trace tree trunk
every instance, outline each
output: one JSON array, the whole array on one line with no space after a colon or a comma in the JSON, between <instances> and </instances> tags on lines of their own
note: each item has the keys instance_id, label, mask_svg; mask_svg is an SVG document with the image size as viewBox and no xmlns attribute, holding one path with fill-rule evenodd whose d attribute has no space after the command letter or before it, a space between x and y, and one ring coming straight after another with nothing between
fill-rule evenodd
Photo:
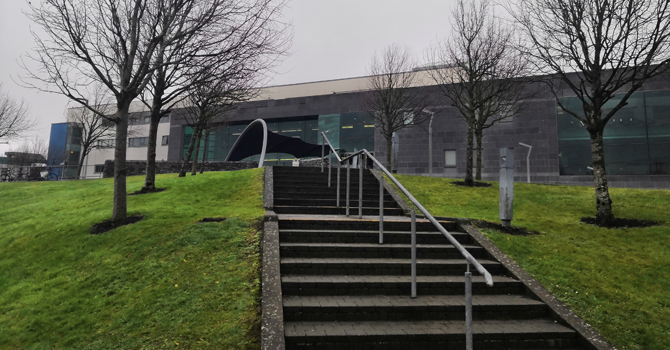
<instances>
[{"instance_id":1,"label":"tree trunk","mask_svg":"<svg viewBox=\"0 0 670 350\"><path fill-rule=\"evenodd\" d=\"M467 148L466 151L466 173L464 181L466 185L470 186L474 185L472 169L473 167L473 138L474 128L472 122L468 122Z\"/></svg>"},{"instance_id":2,"label":"tree trunk","mask_svg":"<svg viewBox=\"0 0 670 350\"><path fill-rule=\"evenodd\" d=\"M596 221L599 226L609 226L612 222L614 218L612 210L612 202L609 194L608 183L606 173L604 156L603 129L590 132L592 160L596 198L596 206L597 212L596 217Z\"/></svg>"},{"instance_id":3,"label":"tree trunk","mask_svg":"<svg viewBox=\"0 0 670 350\"><path fill-rule=\"evenodd\" d=\"M203 132L199 131L196 142L195 151L195 153L193 159L191 175L193 176L197 175L197 167L199 150L202 138L202 133Z\"/></svg>"},{"instance_id":4,"label":"tree trunk","mask_svg":"<svg viewBox=\"0 0 670 350\"><path fill-rule=\"evenodd\" d=\"M386 158L387 170L392 173L392 135L388 135L390 136L386 136L387 150Z\"/></svg>"},{"instance_id":5,"label":"tree trunk","mask_svg":"<svg viewBox=\"0 0 670 350\"><path fill-rule=\"evenodd\" d=\"M483 132L484 131L479 128L475 131L476 142L477 146L476 153L477 151L476 162L476 171L475 180L482 180L481 174L482 166L482 144Z\"/></svg>"},{"instance_id":6,"label":"tree trunk","mask_svg":"<svg viewBox=\"0 0 670 350\"><path fill-rule=\"evenodd\" d=\"M114 158L114 185L113 208L112 220L125 222L127 218L127 197L126 177L127 173L126 164L127 141L129 110L130 101L119 103L118 114L119 121L116 125L115 147Z\"/></svg>"},{"instance_id":7,"label":"tree trunk","mask_svg":"<svg viewBox=\"0 0 670 350\"><path fill-rule=\"evenodd\" d=\"M88 148L84 146L83 146L81 150L81 156L79 160L77 170L75 179L78 180L82 179L81 178L81 173L83 166L85 156L86 158Z\"/></svg>"},{"instance_id":8,"label":"tree trunk","mask_svg":"<svg viewBox=\"0 0 670 350\"><path fill-rule=\"evenodd\" d=\"M203 174L208 151L208 141L210 133L211 132L207 131L205 133L205 142L202 160L200 168L200 174Z\"/></svg>"},{"instance_id":9,"label":"tree trunk","mask_svg":"<svg viewBox=\"0 0 670 350\"><path fill-rule=\"evenodd\" d=\"M147 159L145 180L142 191L155 191L156 165L157 132L161 117L160 108L157 111L153 111L150 120L147 153Z\"/></svg>"},{"instance_id":10,"label":"tree trunk","mask_svg":"<svg viewBox=\"0 0 670 350\"><path fill-rule=\"evenodd\" d=\"M197 125L194 128L194 132L189 144L186 155L183 160L179 175L179 177L185 177L185 176L187 169L188 164L190 161L193 151L194 146L195 144L196 138L195 134L200 133L200 127L201 126Z\"/></svg>"}]
</instances>

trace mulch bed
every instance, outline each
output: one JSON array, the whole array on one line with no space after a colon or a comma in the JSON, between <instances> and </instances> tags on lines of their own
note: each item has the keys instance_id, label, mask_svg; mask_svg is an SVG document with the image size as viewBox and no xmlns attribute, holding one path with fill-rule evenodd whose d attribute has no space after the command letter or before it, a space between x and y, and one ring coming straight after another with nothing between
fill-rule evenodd
<instances>
[{"instance_id":1,"label":"mulch bed","mask_svg":"<svg viewBox=\"0 0 670 350\"><path fill-rule=\"evenodd\" d=\"M96 235L101 234L119 227L135 223L140 221L145 217L141 215L136 215L138 216L133 216L127 217L125 221L116 221L110 220L104 221L100 223L95 224L89 229L90 235Z\"/></svg>"},{"instance_id":2,"label":"mulch bed","mask_svg":"<svg viewBox=\"0 0 670 350\"><path fill-rule=\"evenodd\" d=\"M465 187L492 187L492 184L483 182L479 182L475 181L472 185L468 185L463 181L456 181L452 183L455 185Z\"/></svg>"},{"instance_id":3,"label":"mulch bed","mask_svg":"<svg viewBox=\"0 0 670 350\"><path fill-rule=\"evenodd\" d=\"M657 226L661 223L654 221L648 220L644 220L621 218L615 218L612 223L608 226L601 226L596 223L596 218L588 217L581 218L581 222L599 227L602 227L610 229L615 228L631 228L648 227Z\"/></svg>"},{"instance_id":4,"label":"mulch bed","mask_svg":"<svg viewBox=\"0 0 670 350\"><path fill-rule=\"evenodd\" d=\"M130 194L128 194L128 196L143 195L141 194L155 193L162 192L166 190L166 188L156 188L152 190L148 190L144 188Z\"/></svg>"},{"instance_id":5,"label":"mulch bed","mask_svg":"<svg viewBox=\"0 0 670 350\"><path fill-rule=\"evenodd\" d=\"M221 222L226 220L228 218L224 217L206 217L201 220L197 222L200 223L217 222Z\"/></svg>"},{"instance_id":6,"label":"mulch bed","mask_svg":"<svg viewBox=\"0 0 670 350\"><path fill-rule=\"evenodd\" d=\"M541 233L531 230L521 227L512 226L510 227L502 226L502 224L493 223L488 221L480 220L472 220L472 224L479 228L483 228L492 229L504 233L512 235L518 235L522 236L537 235Z\"/></svg>"}]
</instances>

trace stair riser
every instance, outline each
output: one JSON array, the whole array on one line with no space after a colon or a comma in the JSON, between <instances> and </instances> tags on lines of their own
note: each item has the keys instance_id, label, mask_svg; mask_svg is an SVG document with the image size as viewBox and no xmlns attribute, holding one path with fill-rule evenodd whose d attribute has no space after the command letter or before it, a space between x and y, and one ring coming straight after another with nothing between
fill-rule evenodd
<instances>
[{"instance_id":1,"label":"stair riser","mask_svg":"<svg viewBox=\"0 0 670 350\"><path fill-rule=\"evenodd\" d=\"M336 206L337 204L335 195L332 199L316 199L312 198L294 199L290 197L286 198L274 198L274 206ZM363 200L363 207L379 207L379 199L377 198L374 200ZM390 200L384 200L384 208L397 208L398 204L394 201ZM357 195L355 199L350 197L349 205L352 207L360 205L359 204ZM346 205L345 199L341 197L339 205L342 207Z\"/></svg>"},{"instance_id":2,"label":"stair riser","mask_svg":"<svg viewBox=\"0 0 670 350\"><path fill-rule=\"evenodd\" d=\"M280 232L279 242L296 243L367 243L371 244L379 242L379 233L345 233L334 231L332 232ZM449 244L448 240L441 234L423 234L417 233L416 239L418 244ZM406 234L384 233L383 239L385 244L411 244L411 234ZM470 243L470 236L463 234L452 234L460 244L466 244Z\"/></svg>"},{"instance_id":3,"label":"stair riser","mask_svg":"<svg viewBox=\"0 0 670 350\"><path fill-rule=\"evenodd\" d=\"M286 258L375 258L398 259L411 259L411 253L410 248L387 248L382 245L376 248L342 247L280 247L280 256ZM443 248L417 248L417 259L463 259L462 255L453 247ZM487 257L484 248L471 248L467 250L477 259L483 259Z\"/></svg>"},{"instance_id":4,"label":"stair riser","mask_svg":"<svg viewBox=\"0 0 670 350\"><path fill-rule=\"evenodd\" d=\"M333 220L327 221L305 220L279 220L279 229L326 230L332 231L341 230L379 230L379 225L378 221L363 220L337 221ZM390 231L405 231L410 232L411 226L410 222L390 221L384 221L384 229ZM429 222L417 222L416 227L417 231L434 232L439 232L433 224ZM442 225L449 231L456 231L457 228L455 223L443 223Z\"/></svg>"},{"instance_id":5,"label":"stair riser","mask_svg":"<svg viewBox=\"0 0 670 350\"><path fill-rule=\"evenodd\" d=\"M289 174L281 176L274 176L275 182L279 181L283 184L294 184L315 183L327 185L328 181L327 172L325 176L311 176L307 177L301 176L289 175ZM363 178L364 184L378 184L378 179L373 176L364 176ZM342 172L340 176L340 184L345 186L346 182L346 173ZM350 183L358 183L359 175L352 175L350 178ZM337 181L337 175L335 171L331 178L331 185L336 185Z\"/></svg>"},{"instance_id":6,"label":"stair riser","mask_svg":"<svg viewBox=\"0 0 670 350\"><path fill-rule=\"evenodd\" d=\"M304 186L277 186L276 184L273 190L275 195L306 194L320 193L337 195L337 187L317 186L310 187ZM379 197L379 188L374 186L368 187L364 186L363 188L364 196L376 195L377 200ZM357 199L359 194L358 186L350 188L350 197L356 196ZM340 196L346 196L346 187L340 187ZM389 195L386 191L384 195ZM390 196L389 200L393 198Z\"/></svg>"},{"instance_id":7,"label":"stair riser","mask_svg":"<svg viewBox=\"0 0 670 350\"><path fill-rule=\"evenodd\" d=\"M307 321L322 322L371 321L396 321L409 320L416 321L439 320L465 320L465 306L448 306L392 307L284 307L284 320L288 322L298 322ZM487 305L483 306L473 305L473 320L526 320L547 317L547 305L525 305L521 307L517 305Z\"/></svg>"},{"instance_id":8,"label":"stair riser","mask_svg":"<svg viewBox=\"0 0 670 350\"><path fill-rule=\"evenodd\" d=\"M310 296L331 295L405 295L409 296L411 292L411 286L409 282L363 283L314 283L282 282L282 295ZM417 282L417 295L464 295L465 291L464 282ZM490 295L521 294L524 290L523 285L519 282L497 282L495 288L488 287L482 282L473 282L473 295Z\"/></svg>"},{"instance_id":9,"label":"stair riser","mask_svg":"<svg viewBox=\"0 0 670 350\"><path fill-rule=\"evenodd\" d=\"M275 206L274 211L278 214L299 214L322 215L346 215L346 207L336 208L323 208L304 206L306 207L287 207ZM403 215L403 210L399 208L384 208L384 216L399 216ZM364 208L362 210L362 215L379 215L379 208ZM355 207L349 207L349 215L359 215L359 206Z\"/></svg>"},{"instance_id":10,"label":"stair riser","mask_svg":"<svg viewBox=\"0 0 670 350\"><path fill-rule=\"evenodd\" d=\"M411 268L410 264L345 264L329 264L281 263L281 274L300 275L390 275L406 276L411 275ZM431 276L464 275L467 269L465 264L459 265L429 264L417 264L417 276ZM500 264L487 264L483 266L493 275L499 275L504 272Z\"/></svg>"},{"instance_id":11,"label":"stair riser","mask_svg":"<svg viewBox=\"0 0 670 350\"><path fill-rule=\"evenodd\" d=\"M310 200L316 198L327 201L332 205L336 205L336 191L328 192L309 193L293 192L288 192L274 192L275 198L286 198L300 200ZM373 207L378 207L379 199L379 193L373 194L366 194L364 191L363 200L373 202ZM358 205L359 196L357 191L355 194L352 192L349 199L350 203L350 206ZM345 207L346 199L346 195L343 191L340 196L340 205ZM391 195L387 194L383 196L385 202L390 202L394 200Z\"/></svg>"},{"instance_id":12,"label":"stair riser","mask_svg":"<svg viewBox=\"0 0 670 350\"><path fill-rule=\"evenodd\" d=\"M409 335L404 337L378 336L371 336L361 337L347 336L317 337L323 339L314 339L315 337L286 337L286 350L330 350L334 349L355 350L406 350L410 349L433 350L456 349L465 349L464 334L457 338L453 337L429 335ZM532 339L528 340L520 339L506 339L507 334L498 339L493 338L492 336L486 337L475 335L473 344L474 350L545 349L570 349L578 347L578 342L574 337L568 338L563 338L563 334L547 334L545 339Z\"/></svg>"}]
</instances>

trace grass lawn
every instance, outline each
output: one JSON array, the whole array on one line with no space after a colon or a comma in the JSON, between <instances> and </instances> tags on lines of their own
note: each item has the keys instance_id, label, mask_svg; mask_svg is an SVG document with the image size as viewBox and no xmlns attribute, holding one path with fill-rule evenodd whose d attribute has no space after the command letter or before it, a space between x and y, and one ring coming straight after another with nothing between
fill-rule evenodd
<instances>
[{"instance_id":1,"label":"grass lawn","mask_svg":"<svg viewBox=\"0 0 670 350\"><path fill-rule=\"evenodd\" d=\"M535 236L512 236L489 230L482 230L494 243L609 340L620 349L638 349L661 350L670 349L670 190L610 189L615 216L620 217L661 221L662 226L633 229L605 229L581 223L580 217L595 216L595 195L592 187L542 185L515 183L514 214L513 226L522 226L542 233ZM498 222L498 183L494 182L492 188L466 188L452 185L453 179L448 179L398 175L397 179L434 215L473 218Z\"/></svg>"},{"instance_id":2,"label":"grass lawn","mask_svg":"<svg viewBox=\"0 0 670 350\"><path fill-rule=\"evenodd\" d=\"M258 349L260 281L259 221L264 213L262 205L262 168L232 172L214 172L180 179L174 174L157 176L157 186L168 188L164 192L128 197L129 215L137 214L146 215L142 221L94 237L88 233L90 225L111 218L113 182L109 179L60 182L0 183L0 197L3 204L0 208L0 349ZM141 189L144 177L129 177L128 193ZM197 219L224 215L230 219L220 223L196 224Z\"/></svg>"}]
</instances>

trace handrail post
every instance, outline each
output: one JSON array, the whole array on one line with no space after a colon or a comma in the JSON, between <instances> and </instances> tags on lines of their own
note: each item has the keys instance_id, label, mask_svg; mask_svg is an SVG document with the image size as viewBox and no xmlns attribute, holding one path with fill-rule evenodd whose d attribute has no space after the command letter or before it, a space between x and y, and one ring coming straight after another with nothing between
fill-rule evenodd
<instances>
[{"instance_id":1,"label":"handrail post","mask_svg":"<svg viewBox=\"0 0 670 350\"><path fill-rule=\"evenodd\" d=\"M384 176L382 172L379 181L379 189L380 193L379 198L379 244L383 244L383 225L384 213L383 215L384 207L384 188L383 186Z\"/></svg>"},{"instance_id":2,"label":"handrail post","mask_svg":"<svg viewBox=\"0 0 670 350\"><path fill-rule=\"evenodd\" d=\"M322 149L321 166L321 171L323 174L324 170L324 165L325 149L325 139L322 134Z\"/></svg>"},{"instance_id":3,"label":"handrail post","mask_svg":"<svg viewBox=\"0 0 670 350\"><path fill-rule=\"evenodd\" d=\"M359 157L359 219L362 219L362 212L363 192L363 163L362 165L363 158L362 153Z\"/></svg>"},{"instance_id":4,"label":"handrail post","mask_svg":"<svg viewBox=\"0 0 670 350\"><path fill-rule=\"evenodd\" d=\"M347 166L346 170L347 174L346 195L346 215L348 218L349 214L350 194L350 164L348 159L347 162Z\"/></svg>"},{"instance_id":5,"label":"handrail post","mask_svg":"<svg viewBox=\"0 0 670 350\"><path fill-rule=\"evenodd\" d=\"M337 183L336 188L337 186L336 203L336 207L339 208L340 204L340 170L341 166L340 162L338 162L337 171Z\"/></svg>"},{"instance_id":6,"label":"handrail post","mask_svg":"<svg viewBox=\"0 0 670 350\"><path fill-rule=\"evenodd\" d=\"M465 319L466 341L466 350L473 350L473 340L472 317L472 285L470 268L470 264L468 261L467 266L467 270L465 274Z\"/></svg>"},{"instance_id":7,"label":"handrail post","mask_svg":"<svg viewBox=\"0 0 670 350\"><path fill-rule=\"evenodd\" d=\"M416 281L416 214L415 207L412 203L411 220L411 298L416 298L417 294Z\"/></svg>"},{"instance_id":8,"label":"handrail post","mask_svg":"<svg viewBox=\"0 0 670 350\"><path fill-rule=\"evenodd\" d=\"M332 152L330 152L329 155L328 175L328 186L330 189L331 185L331 170L332 156Z\"/></svg>"}]
</instances>

